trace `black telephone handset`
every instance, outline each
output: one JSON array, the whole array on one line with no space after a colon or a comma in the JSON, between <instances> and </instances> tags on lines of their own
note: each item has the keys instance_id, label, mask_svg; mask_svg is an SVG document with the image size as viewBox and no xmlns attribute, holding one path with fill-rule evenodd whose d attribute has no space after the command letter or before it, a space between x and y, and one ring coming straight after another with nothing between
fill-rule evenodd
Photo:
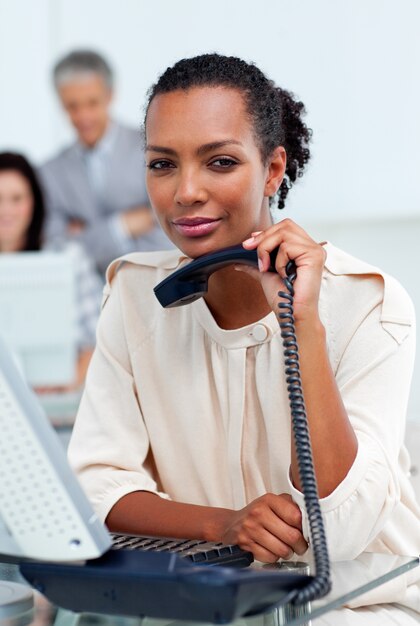
<instances>
[{"instance_id":1,"label":"black telephone handset","mask_svg":"<svg viewBox=\"0 0 420 626\"><path fill-rule=\"evenodd\" d=\"M200 256L186 265L177 270L154 288L154 292L161 305L165 308L181 306L192 302L202 297L207 293L209 276L214 272L233 263L254 266L258 266L257 250L247 250L240 244ZM271 268L273 272L278 247L270 255L272 264Z\"/></svg>"},{"instance_id":2,"label":"black telephone handset","mask_svg":"<svg viewBox=\"0 0 420 626\"><path fill-rule=\"evenodd\" d=\"M279 292L279 323L284 346L286 381L288 390L293 432L300 479L309 523L316 574L303 589L297 590L293 601L298 605L326 595L331 588L330 577L330 565L323 521L319 501L307 420L303 396L299 367L299 356L293 316L293 301L294 293L293 284L296 277L296 266L292 260L286 267L285 290ZM219 250L199 257L177 270L154 288L155 295L164 308L175 307L188 304L204 296L208 289L208 279L213 272L230 264L241 263L258 266L257 250L246 250L240 245ZM273 272L278 248L270 254Z\"/></svg>"}]
</instances>

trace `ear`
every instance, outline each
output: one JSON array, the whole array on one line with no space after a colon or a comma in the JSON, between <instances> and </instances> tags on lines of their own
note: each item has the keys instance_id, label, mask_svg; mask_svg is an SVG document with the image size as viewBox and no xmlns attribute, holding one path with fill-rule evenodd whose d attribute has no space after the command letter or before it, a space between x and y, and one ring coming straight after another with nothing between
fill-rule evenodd
<instances>
[{"instance_id":1,"label":"ear","mask_svg":"<svg viewBox=\"0 0 420 626\"><path fill-rule=\"evenodd\" d=\"M282 182L285 172L287 159L285 150L283 146L278 146L269 158L267 166L267 176L264 191L264 196L269 197L274 196L278 190Z\"/></svg>"}]
</instances>

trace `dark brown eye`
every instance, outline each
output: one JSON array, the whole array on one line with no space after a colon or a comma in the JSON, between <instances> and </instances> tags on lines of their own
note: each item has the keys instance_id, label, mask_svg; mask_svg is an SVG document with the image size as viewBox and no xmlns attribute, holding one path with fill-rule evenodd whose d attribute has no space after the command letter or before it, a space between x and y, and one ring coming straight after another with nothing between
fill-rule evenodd
<instances>
[{"instance_id":1,"label":"dark brown eye","mask_svg":"<svg viewBox=\"0 0 420 626\"><path fill-rule=\"evenodd\" d=\"M162 170L172 168L175 166L170 162L166 160L160 159L162 160L156 160L147 165L148 168L152 170Z\"/></svg>"},{"instance_id":2,"label":"dark brown eye","mask_svg":"<svg viewBox=\"0 0 420 626\"><path fill-rule=\"evenodd\" d=\"M215 166L222 169L227 169L233 166L237 165L237 162L232 159L223 157L221 157L214 160L210 163L211 166Z\"/></svg>"}]
</instances>

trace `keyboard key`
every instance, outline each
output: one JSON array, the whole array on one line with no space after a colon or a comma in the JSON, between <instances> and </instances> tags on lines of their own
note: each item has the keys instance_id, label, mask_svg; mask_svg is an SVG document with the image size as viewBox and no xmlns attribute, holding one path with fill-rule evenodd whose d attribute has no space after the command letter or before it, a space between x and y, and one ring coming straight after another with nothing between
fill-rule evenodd
<instances>
[{"instance_id":1,"label":"keyboard key","mask_svg":"<svg viewBox=\"0 0 420 626\"><path fill-rule=\"evenodd\" d=\"M112 535L113 543L112 549L125 550L138 550L176 553L181 557L202 565L225 565L244 567L250 564L253 560L252 553L244 551L236 545L226 545L219 542L208 542L204 540L194 540L127 535L119 534Z\"/></svg>"}]
</instances>

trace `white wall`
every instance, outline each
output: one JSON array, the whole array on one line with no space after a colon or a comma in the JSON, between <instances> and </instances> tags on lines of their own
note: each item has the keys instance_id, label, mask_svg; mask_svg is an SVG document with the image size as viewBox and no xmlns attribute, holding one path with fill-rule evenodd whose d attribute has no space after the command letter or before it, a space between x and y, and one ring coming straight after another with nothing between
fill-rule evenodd
<instances>
[{"instance_id":1,"label":"white wall","mask_svg":"<svg viewBox=\"0 0 420 626\"><path fill-rule=\"evenodd\" d=\"M107 56L117 72L117 89L114 107L116 116L134 125L140 125L145 92L160 72L179 58L209 51L238 55L255 62L282 86L294 91L307 105L309 125L314 129L313 160L306 174L289 196L287 214L340 245L393 273L407 286L420 311L420 294L417 270L420 264L419 229L420 209L420 36L420 1L414 0L245 0L69 0L0 0L0 149L11 148L23 151L39 163L70 139L71 134L50 86L50 70L57 57L78 46L93 47ZM420 398L414 397L409 413L420 418ZM420 372L417 368L413 389L417 387Z\"/></svg>"},{"instance_id":2,"label":"white wall","mask_svg":"<svg viewBox=\"0 0 420 626\"><path fill-rule=\"evenodd\" d=\"M417 183L420 161L420 84L418 78L420 63L420 2L416 0L261 0L214 0L207 2L187 0L0 0L0 149L9 146L23 150L37 161L43 160L67 140L70 134L50 88L49 71L55 59L75 46L89 46L106 53L118 74L118 89L115 104L115 114L136 126L140 123L145 91L161 71L180 57L215 50L254 60L281 85L295 91L307 105L309 124L314 128L313 163L289 201L296 217L312 212L319 218L394 215L396 210L403 215L418 214L420 207L420 187Z\"/></svg>"}]
</instances>

